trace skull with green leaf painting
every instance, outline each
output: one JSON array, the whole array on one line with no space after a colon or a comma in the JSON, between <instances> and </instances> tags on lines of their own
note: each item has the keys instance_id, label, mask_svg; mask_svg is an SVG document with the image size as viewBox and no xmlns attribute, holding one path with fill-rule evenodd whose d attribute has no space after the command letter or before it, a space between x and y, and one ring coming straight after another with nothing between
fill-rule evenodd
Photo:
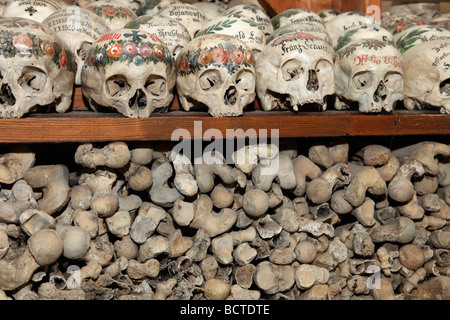
<instances>
[{"instance_id":1,"label":"skull with green leaf painting","mask_svg":"<svg viewBox=\"0 0 450 320\"><path fill-rule=\"evenodd\" d=\"M397 102L403 99L403 57L395 45L375 39L362 39L349 43L336 52L335 59L336 90L337 100L335 109L342 109L351 108L354 104L356 109L363 113L378 113L384 110L389 112L395 109Z\"/></svg>"}]
</instances>

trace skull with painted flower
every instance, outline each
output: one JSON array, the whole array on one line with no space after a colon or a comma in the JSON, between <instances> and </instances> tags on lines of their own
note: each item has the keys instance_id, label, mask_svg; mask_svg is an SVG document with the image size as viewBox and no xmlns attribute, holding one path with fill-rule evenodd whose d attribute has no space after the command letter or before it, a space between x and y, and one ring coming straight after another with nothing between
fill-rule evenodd
<instances>
[{"instance_id":1,"label":"skull with painted flower","mask_svg":"<svg viewBox=\"0 0 450 320\"><path fill-rule=\"evenodd\" d=\"M136 29L122 28L103 35L90 49L81 74L82 92L89 102L90 106L96 111L100 111L104 107L111 107L126 117L135 118L148 118L155 110L166 111L173 99L173 92L176 76L171 52L167 46L158 38L152 34Z\"/></svg>"}]
</instances>

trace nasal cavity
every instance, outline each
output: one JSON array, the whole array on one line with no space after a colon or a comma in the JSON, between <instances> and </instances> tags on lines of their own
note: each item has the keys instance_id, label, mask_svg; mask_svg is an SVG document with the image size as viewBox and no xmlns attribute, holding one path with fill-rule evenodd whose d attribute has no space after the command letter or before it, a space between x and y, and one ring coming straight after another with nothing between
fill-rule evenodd
<instances>
[{"instance_id":1,"label":"nasal cavity","mask_svg":"<svg viewBox=\"0 0 450 320\"><path fill-rule=\"evenodd\" d=\"M314 70L309 70L308 75L307 89L310 91L317 91L319 88L319 83L316 71Z\"/></svg>"},{"instance_id":2,"label":"nasal cavity","mask_svg":"<svg viewBox=\"0 0 450 320\"><path fill-rule=\"evenodd\" d=\"M380 82L374 94L374 98L373 99L375 102L384 101L387 99L387 89L383 81L380 81Z\"/></svg>"},{"instance_id":3,"label":"nasal cavity","mask_svg":"<svg viewBox=\"0 0 450 320\"><path fill-rule=\"evenodd\" d=\"M6 84L2 84L1 88L0 89L0 104L12 106L14 105L16 101L15 97L12 92L10 86Z\"/></svg>"},{"instance_id":4,"label":"nasal cavity","mask_svg":"<svg viewBox=\"0 0 450 320\"><path fill-rule=\"evenodd\" d=\"M226 90L224 97L224 101L225 105L235 105L237 101L237 91L235 87L233 85Z\"/></svg>"},{"instance_id":5,"label":"nasal cavity","mask_svg":"<svg viewBox=\"0 0 450 320\"><path fill-rule=\"evenodd\" d=\"M145 93L140 89L137 89L134 96L129 100L129 107L133 110L142 110L146 108L147 106L147 101Z\"/></svg>"}]
</instances>

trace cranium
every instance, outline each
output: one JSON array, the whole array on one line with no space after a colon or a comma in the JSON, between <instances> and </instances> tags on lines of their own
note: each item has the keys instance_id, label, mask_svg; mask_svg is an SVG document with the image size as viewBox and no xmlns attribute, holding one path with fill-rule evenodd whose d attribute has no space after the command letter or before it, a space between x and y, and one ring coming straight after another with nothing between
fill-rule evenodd
<instances>
[{"instance_id":1,"label":"cranium","mask_svg":"<svg viewBox=\"0 0 450 320\"><path fill-rule=\"evenodd\" d=\"M425 25L423 26L417 26L409 28L395 35L396 44L402 54L414 46L420 43L428 41L439 40L450 40L450 30L430 25Z\"/></svg>"},{"instance_id":2,"label":"cranium","mask_svg":"<svg viewBox=\"0 0 450 320\"><path fill-rule=\"evenodd\" d=\"M25 18L36 21L41 22L47 17L54 12L59 10L65 6L56 1L34 0L27 1L17 0L10 0L4 9L2 16L5 17L18 17Z\"/></svg>"},{"instance_id":3,"label":"cranium","mask_svg":"<svg viewBox=\"0 0 450 320\"><path fill-rule=\"evenodd\" d=\"M179 52L191 41L191 37L187 29L180 23L168 17L157 15L144 15L137 18L125 25L126 28L139 29L153 34L163 41L169 48L175 60Z\"/></svg>"},{"instance_id":4,"label":"cranium","mask_svg":"<svg viewBox=\"0 0 450 320\"><path fill-rule=\"evenodd\" d=\"M333 49L329 43L310 34L296 33L287 33L271 41L265 48L258 58L256 63L257 79L256 91L261 102L261 106L263 110L284 109L292 109L297 112L302 105L319 105L322 109L326 109L326 96L334 94L335 90L333 63Z\"/></svg>"},{"instance_id":5,"label":"cranium","mask_svg":"<svg viewBox=\"0 0 450 320\"><path fill-rule=\"evenodd\" d=\"M342 13L334 9L327 9L325 10L319 11L318 14L322 19L324 22L325 23L332 19L338 15Z\"/></svg>"},{"instance_id":6,"label":"cranium","mask_svg":"<svg viewBox=\"0 0 450 320\"><path fill-rule=\"evenodd\" d=\"M385 111L392 111L395 107L396 102L403 99L403 60L399 51L394 45L374 39L362 39L350 43L345 46L335 53L336 94L339 99L352 101L358 103L359 111L363 113L369 113ZM336 109L347 108L337 103Z\"/></svg>"},{"instance_id":7,"label":"cranium","mask_svg":"<svg viewBox=\"0 0 450 320\"><path fill-rule=\"evenodd\" d=\"M301 22L303 23L288 24L275 30L271 35L266 37L266 43L270 42L274 39L284 34L293 32L300 33L304 33L311 34L331 44L332 42L328 32L325 27L318 24L306 22Z\"/></svg>"},{"instance_id":8,"label":"cranium","mask_svg":"<svg viewBox=\"0 0 450 320\"><path fill-rule=\"evenodd\" d=\"M263 30L264 34L267 36L273 33L274 29L270 17L265 11L261 9L251 5L246 5L240 4L233 6L229 7L226 11L222 13L222 16L226 17L250 20L257 24L259 28Z\"/></svg>"},{"instance_id":9,"label":"cranium","mask_svg":"<svg viewBox=\"0 0 450 320\"><path fill-rule=\"evenodd\" d=\"M91 11L106 21L109 26L111 30L122 28L129 22L137 17L135 13L128 7L124 6L122 3L113 1L94 1L89 4L86 8L87 10Z\"/></svg>"},{"instance_id":10,"label":"cranium","mask_svg":"<svg viewBox=\"0 0 450 320\"><path fill-rule=\"evenodd\" d=\"M265 34L253 21L243 18L233 18L221 16L212 20L211 20L202 27L195 36L197 37L206 34L223 34L233 36L243 41L252 51L256 58L263 49L265 45Z\"/></svg>"},{"instance_id":11,"label":"cranium","mask_svg":"<svg viewBox=\"0 0 450 320\"><path fill-rule=\"evenodd\" d=\"M70 52L59 39L49 29L39 22L23 18L2 18L0 22L0 113L2 118L20 118L34 107L55 105L57 112L64 112L71 106L75 74L73 57Z\"/></svg>"},{"instance_id":12,"label":"cranium","mask_svg":"<svg viewBox=\"0 0 450 320\"><path fill-rule=\"evenodd\" d=\"M161 16L165 16L170 18L180 23L185 26L188 31L191 38L194 38L197 31L202 28L203 24L208 20L199 8L187 3L176 3L167 6L163 8L158 12Z\"/></svg>"},{"instance_id":13,"label":"cranium","mask_svg":"<svg viewBox=\"0 0 450 320\"><path fill-rule=\"evenodd\" d=\"M271 19L275 30L286 25L295 24L304 22L313 23L317 24L321 26L325 26L322 18L317 14L310 10L306 9L296 8L292 8L294 9L289 9L282 12L275 16Z\"/></svg>"},{"instance_id":14,"label":"cranium","mask_svg":"<svg viewBox=\"0 0 450 320\"><path fill-rule=\"evenodd\" d=\"M405 77L404 92L405 98L404 102L407 109L421 108L429 106L441 108L440 112L450 114L450 40L435 40L418 44L404 53L404 73Z\"/></svg>"},{"instance_id":15,"label":"cranium","mask_svg":"<svg viewBox=\"0 0 450 320\"><path fill-rule=\"evenodd\" d=\"M395 42L393 34L388 31L388 30L377 25L366 25L364 26L351 28L340 36L337 40L336 44L335 51L337 51L349 43L359 40L366 39L375 39L392 44Z\"/></svg>"},{"instance_id":16,"label":"cranium","mask_svg":"<svg viewBox=\"0 0 450 320\"><path fill-rule=\"evenodd\" d=\"M167 46L158 38L151 34L140 30L123 28L103 35L90 49L81 75L82 89L83 94L88 100L94 110L99 111L101 106L113 108L124 116L132 118L148 118L154 110L159 109L166 111L173 98L173 91L176 75L174 69L172 56Z\"/></svg>"},{"instance_id":17,"label":"cranium","mask_svg":"<svg viewBox=\"0 0 450 320\"><path fill-rule=\"evenodd\" d=\"M368 25L376 25L376 20L372 17L363 13L355 11L350 11L348 12L342 13L336 16L325 23L326 28L332 40L334 49L337 45L337 42L340 36L342 36L346 32L351 29L357 28Z\"/></svg>"},{"instance_id":18,"label":"cranium","mask_svg":"<svg viewBox=\"0 0 450 320\"><path fill-rule=\"evenodd\" d=\"M381 26L386 29L390 31L391 33L395 35L409 28L422 25L426 25L426 22L418 16L413 14L397 14L395 15L391 15L387 18L381 20Z\"/></svg>"},{"instance_id":19,"label":"cranium","mask_svg":"<svg viewBox=\"0 0 450 320\"><path fill-rule=\"evenodd\" d=\"M254 57L252 52L244 42L232 36L215 34L208 34L192 40L177 57L177 88L179 99L184 110L188 111L192 108L201 107L207 107L209 114L215 117L234 116L242 115L244 107L253 102L255 98L255 76Z\"/></svg>"},{"instance_id":20,"label":"cranium","mask_svg":"<svg viewBox=\"0 0 450 320\"><path fill-rule=\"evenodd\" d=\"M225 11L226 7L225 3L219 2L195 2L191 4L193 5L201 10L208 20L211 20L219 16Z\"/></svg>"},{"instance_id":21,"label":"cranium","mask_svg":"<svg viewBox=\"0 0 450 320\"><path fill-rule=\"evenodd\" d=\"M159 13L160 10L165 7L171 4L177 4L181 2L180 0L147 0L149 1L145 1L136 11L137 16L148 15L153 15Z\"/></svg>"},{"instance_id":22,"label":"cranium","mask_svg":"<svg viewBox=\"0 0 450 320\"><path fill-rule=\"evenodd\" d=\"M101 35L106 33L109 29L109 28L105 21L92 12L78 6L70 6L53 13L44 20L42 23L52 29L65 44L67 46L74 57L77 68L75 80L75 85L81 85L81 71L88 51L90 47Z\"/></svg>"}]
</instances>

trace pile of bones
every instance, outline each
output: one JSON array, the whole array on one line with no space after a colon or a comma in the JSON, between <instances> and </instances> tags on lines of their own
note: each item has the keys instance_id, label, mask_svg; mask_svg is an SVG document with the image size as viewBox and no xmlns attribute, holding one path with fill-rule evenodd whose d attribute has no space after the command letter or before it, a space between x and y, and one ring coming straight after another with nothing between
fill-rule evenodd
<instances>
[{"instance_id":1,"label":"pile of bones","mask_svg":"<svg viewBox=\"0 0 450 320\"><path fill-rule=\"evenodd\" d=\"M44 164L30 146L17 145L1 155L0 228L0 298L5 299L127 299L213 300L294 299L308 300L393 299L397 300L450 299L450 145L436 141L423 141L391 148L369 142L358 147L345 139L326 144L316 141L303 147L262 143L242 146L227 157L216 151L209 151L191 161L180 153L152 147L149 143L115 142L95 146L89 143L74 146L75 155L71 164Z\"/></svg>"},{"instance_id":2,"label":"pile of bones","mask_svg":"<svg viewBox=\"0 0 450 320\"><path fill-rule=\"evenodd\" d=\"M74 88L80 86L88 108L98 112L117 112L126 117L145 118L156 112L164 112L170 110L176 92L181 110L207 112L213 117L241 116L244 111L258 108L263 110L322 111L327 109L356 110L365 113L381 113L403 108L408 110L437 109L444 114L450 112L449 87L450 43L449 16L436 10L432 12L404 8L381 14L379 9L370 15L356 11L342 12L327 10L316 12L300 8L291 8L271 17L257 0L240 0L205 2L172 0L58 1L32 0L25 3L19 0L10 0L3 3L0 23L1 45L0 59L1 87L0 94L1 118L19 118L35 110L65 112L71 108Z\"/></svg>"}]
</instances>

